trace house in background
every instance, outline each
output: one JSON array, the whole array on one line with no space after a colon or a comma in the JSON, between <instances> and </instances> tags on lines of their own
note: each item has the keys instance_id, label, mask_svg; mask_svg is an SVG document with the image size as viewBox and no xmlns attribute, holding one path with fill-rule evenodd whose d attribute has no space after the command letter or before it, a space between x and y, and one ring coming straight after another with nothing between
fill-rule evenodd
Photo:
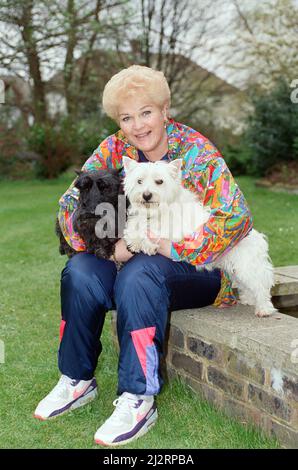
<instances>
[{"instance_id":1,"label":"house in background","mask_svg":"<svg viewBox=\"0 0 298 470\"><path fill-rule=\"evenodd\" d=\"M177 82L173 79L171 84L172 96L171 116L204 132L208 131L215 135L220 131L224 131L236 136L241 134L245 127L245 119L251 109L245 92L228 83L211 72L182 56L174 58L179 65L177 72ZM57 71L45 84L47 111L49 117L54 120L60 116L66 115L68 111L67 94L73 102L73 107L76 111L78 119L82 117L86 118L90 115L99 112L102 93L105 84L113 74L131 63L129 53L121 53L121 61L114 51L106 51L96 50L87 56L83 55L75 61L71 83L65 84L63 71ZM31 86L29 82L18 77L9 75L0 77L5 82L5 103L0 110L1 115L5 110L7 122L10 127L22 116L27 125L31 125L34 120L31 103ZM180 72L187 69L187 73Z\"/></svg>"}]
</instances>

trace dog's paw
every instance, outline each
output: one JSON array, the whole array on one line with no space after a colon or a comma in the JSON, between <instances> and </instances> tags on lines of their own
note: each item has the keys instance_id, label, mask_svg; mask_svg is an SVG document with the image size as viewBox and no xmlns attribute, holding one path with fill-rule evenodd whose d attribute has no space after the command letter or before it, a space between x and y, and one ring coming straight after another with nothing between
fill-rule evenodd
<instances>
[{"instance_id":1,"label":"dog's paw","mask_svg":"<svg viewBox=\"0 0 298 470\"><path fill-rule=\"evenodd\" d=\"M255 316L259 318L263 318L268 317L272 314L270 313L272 312L262 311L259 310L255 312Z\"/></svg>"},{"instance_id":2,"label":"dog's paw","mask_svg":"<svg viewBox=\"0 0 298 470\"><path fill-rule=\"evenodd\" d=\"M255 307L255 316L259 317L260 318L268 317L276 313L278 313L278 311L273 305L271 302L269 302L261 306L260 305Z\"/></svg>"},{"instance_id":3,"label":"dog's paw","mask_svg":"<svg viewBox=\"0 0 298 470\"><path fill-rule=\"evenodd\" d=\"M142 251L143 253L148 255L151 256L157 254L157 248L159 247L146 247L148 248L143 248Z\"/></svg>"},{"instance_id":4,"label":"dog's paw","mask_svg":"<svg viewBox=\"0 0 298 470\"><path fill-rule=\"evenodd\" d=\"M279 313L278 310L273 307L273 308L260 309L256 309L255 312L255 316L261 318L269 317L277 313Z\"/></svg>"},{"instance_id":5,"label":"dog's paw","mask_svg":"<svg viewBox=\"0 0 298 470\"><path fill-rule=\"evenodd\" d=\"M128 244L127 246L130 252L135 253L140 253L141 251L141 249L137 247L133 244Z\"/></svg>"},{"instance_id":6,"label":"dog's paw","mask_svg":"<svg viewBox=\"0 0 298 470\"><path fill-rule=\"evenodd\" d=\"M247 305L251 306L254 305L254 299L253 299L248 296L243 294L239 294L239 303L241 303L243 305Z\"/></svg>"},{"instance_id":7,"label":"dog's paw","mask_svg":"<svg viewBox=\"0 0 298 470\"><path fill-rule=\"evenodd\" d=\"M127 246L129 250L130 251L136 253L137 253L141 252L142 244L141 240L135 239L124 238Z\"/></svg>"},{"instance_id":8,"label":"dog's paw","mask_svg":"<svg viewBox=\"0 0 298 470\"><path fill-rule=\"evenodd\" d=\"M144 239L142 244L141 251L146 254L152 256L150 255L154 255L157 253L158 245L153 243L148 239Z\"/></svg>"}]
</instances>

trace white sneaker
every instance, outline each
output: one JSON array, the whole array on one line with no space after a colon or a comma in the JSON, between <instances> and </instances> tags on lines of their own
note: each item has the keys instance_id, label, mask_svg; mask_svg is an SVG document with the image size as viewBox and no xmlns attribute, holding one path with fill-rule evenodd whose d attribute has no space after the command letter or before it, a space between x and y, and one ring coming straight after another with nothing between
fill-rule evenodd
<instances>
[{"instance_id":1,"label":"white sneaker","mask_svg":"<svg viewBox=\"0 0 298 470\"><path fill-rule=\"evenodd\" d=\"M157 419L157 411L153 396L135 395L125 392L117 399L113 403L116 408L113 413L97 431L94 437L96 443L99 444L109 446L114 446L123 445L143 435L148 431L150 427L154 425Z\"/></svg>"},{"instance_id":2,"label":"white sneaker","mask_svg":"<svg viewBox=\"0 0 298 470\"><path fill-rule=\"evenodd\" d=\"M82 406L92 400L97 396L97 384L95 378L87 381L81 380L74 380L65 375L62 375L57 384L53 389L38 405L34 413L34 417L41 420L52 418L59 416L71 410Z\"/></svg>"}]
</instances>

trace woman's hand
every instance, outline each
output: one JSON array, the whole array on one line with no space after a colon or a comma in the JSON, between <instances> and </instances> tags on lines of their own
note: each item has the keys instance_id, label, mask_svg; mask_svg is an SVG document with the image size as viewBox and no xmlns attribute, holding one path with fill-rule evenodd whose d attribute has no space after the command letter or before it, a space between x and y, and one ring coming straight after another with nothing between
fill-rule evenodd
<instances>
[{"instance_id":1,"label":"woman's hand","mask_svg":"<svg viewBox=\"0 0 298 470\"><path fill-rule=\"evenodd\" d=\"M115 261L115 260L120 263L128 261L130 258L134 256L134 254L130 252L127 248L127 247L126 243L124 239L120 239L115 245L115 249L114 254L115 255L110 258L111 261Z\"/></svg>"},{"instance_id":2,"label":"woman's hand","mask_svg":"<svg viewBox=\"0 0 298 470\"><path fill-rule=\"evenodd\" d=\"M147 235L148 238L154 243L158 245L157 253L161 254L162 255L171 259L171 249L172 243L169 239L161 238L157 237L153 232L148 230Z\"/></svg>"}]
</instances>

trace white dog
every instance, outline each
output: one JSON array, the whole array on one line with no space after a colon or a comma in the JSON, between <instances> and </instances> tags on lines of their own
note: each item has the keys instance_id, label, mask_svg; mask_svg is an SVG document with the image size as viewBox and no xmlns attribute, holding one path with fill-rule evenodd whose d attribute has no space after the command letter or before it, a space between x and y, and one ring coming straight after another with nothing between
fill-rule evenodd
<instances>
[{"instance_id":1,"label":"white dog","mask_svg":"<svg viewBox=\"0 0 298 470\"><path fill-rule=\"evenodd\" d=\"M131 205L128 211L128 217L126 226L124 230L124 239L132 252L143 252L150 255L156 254L158 245L149 240L147 236L148 229L161 238L166 238L176 242L181 241L184 237L198 231L200 226L207 222L211 211L202 205L195 194L181 185L181 158L168 163L163 161L139 163L125 156L123 160L125 172L124 187L125 194L128 198ZM223 254L218 260L202 267L209 269L219 268L227 271L239 292L240 302L245 304L254 305L256 315L260 317L268 316L276 311L271 301L271 288L274 284L273 275L273 269L268 252L268 244L264 235L253 229L249 234L228 252Z\"/></svg>"}]
</instances>

